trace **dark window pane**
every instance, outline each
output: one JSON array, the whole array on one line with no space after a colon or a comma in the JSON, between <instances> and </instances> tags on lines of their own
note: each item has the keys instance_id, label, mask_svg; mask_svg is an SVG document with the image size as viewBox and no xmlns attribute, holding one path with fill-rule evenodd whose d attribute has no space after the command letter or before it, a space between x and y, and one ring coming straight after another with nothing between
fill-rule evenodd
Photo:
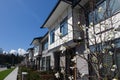
<instances>
[{"instance_id":1,"label":"dark window pane","mask_svg":"<svg viewBox=\"0 0 120 80\"><path fill-rule=\"evenodd\" d=\"M47 56L46 59L46 70L50 70L50 56Z\"/></svg>"},{"instance_id":2,"label":"dark window pane","mask_svg":"<svg viewBox=\"0 0 120 80\"><path fill-rule=\"evenodd\" d=\"M62 36L65 36L68 32L68 27L67 18L66 18L61 22L60 27L60 31L62 34Z\"/></svg>"},{"instance_id":3,"label":"dark window pane","mask_svg":"<svg viewBox=\"0 0 120 80\"><path fill-rule=\"evenodd\" d=\"M50 43L51 45L54 41L55 35L54 31L55 33L55 29L53 29L50 33Z\"/></svg>"},{"instance_id":4,"label":"dark window pane","mask_svg":"<svg viewBox=\"0 0 120 80\"><path fill-rule=\"evenodd\" d=\"M45 57L42 57L42 63L41 70L45 70Z\"/></svg>"},{"instance_id":5,"label":"dark window pane","mask_svg":"<svg viewBox=\"0 0 120 80\"><path fill-rule=\"evenodd\" d=\"M42 47L43 51L44 50L48 49L48 38L43 42Z\"/></svg>"}]
</instances>

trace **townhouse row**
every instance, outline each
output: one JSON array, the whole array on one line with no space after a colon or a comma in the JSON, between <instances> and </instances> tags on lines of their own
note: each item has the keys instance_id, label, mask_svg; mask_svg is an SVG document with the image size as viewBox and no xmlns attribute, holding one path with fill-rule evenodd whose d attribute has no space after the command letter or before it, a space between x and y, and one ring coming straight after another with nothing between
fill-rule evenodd
<instances>
[{"instance_id":1,"label":"townhouse row","mask_svg":"<svg viewBox=\"0 0 120 80\"><path fill-rule=\"evenodd\" d=\"M55 73L60 72L65 70L65 75L66 73L68 78L70 75L74 75L74 80L76 79L80 79L79 75L78 74L82 75L83 74L87 76L94 73L88 61L84 60L89 58L88 56L89 52L88 49L93 52L98 51L102 52L102 47L99 47L99 51L98 48L96 50L96 45L97 43L97 47L102 45L102 42L107 42L114 41L114 44L117 45L116 50L117 48L116 58L115 56L116 61L117 69L120 70L120 50L119 52L120 42L119 30L120 24L120 1L118 0L96 0L96 2L94 2L95 6L93 6L93 2L91 2L95 0L59 0L58 2L46 20L41 27L42 28L48 28L48 32L43 36L34 38L32 42L31 41L31 45L34 45L34 47L28 49L29 55L28 60L29 58L29 65L35 65L37 69L41 71L52 70L54 69ZM112 57L107 55L104 61L104 62L109 63L111 63ZM108 13L109 12L106 13L108 5L110 12ZM72 70L70 69L74 66L77 69ZM112 34L115 33L111 31L116 30L116 34ZM74 58L76 57L74 56L82 56L80 57ZM90 27L90 26L94 26L95 27ZM113 23L110 22L112 21Z\"/></svg>"}]
</instances>

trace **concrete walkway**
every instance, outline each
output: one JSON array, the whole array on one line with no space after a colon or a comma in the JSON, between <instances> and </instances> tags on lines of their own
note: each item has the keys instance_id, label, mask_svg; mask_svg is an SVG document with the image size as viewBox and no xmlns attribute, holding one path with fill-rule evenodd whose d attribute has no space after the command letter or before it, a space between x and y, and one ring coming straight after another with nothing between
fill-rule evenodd
<instances>
[{"instance_id":1,"label":"concrete walkway","mask_svg":"<svg viewBox=\"0 0 120 80\"><path fill-rule=\"evenodd\" d=\"M17 80L18 68L17 66L4 80Z\"/></svg>"},{"instance_id":2,"label":"concrete walkway","mask_svg":"<svg viewBox=\"0 0 120 80\"><path fill-rule=\"evenodd\" d=\"M7 69L6 67L4 68L0 68L0 71L3 71Z\"/></svg>"}]
</instances>

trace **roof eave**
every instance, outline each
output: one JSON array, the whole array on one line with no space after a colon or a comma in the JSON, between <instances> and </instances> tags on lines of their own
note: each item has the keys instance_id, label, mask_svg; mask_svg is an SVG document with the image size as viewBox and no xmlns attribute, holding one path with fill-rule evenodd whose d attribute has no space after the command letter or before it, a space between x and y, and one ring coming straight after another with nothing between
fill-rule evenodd
<instances>
[{"instance_id":1,"label":"roof eave","mask_svg":"<svg viewBox=\"0 0 120 80\"><path fill-rule=\"evenodd\" d=\"M51 17L59 5L61 1L62 1L72 6L72 7L76 7L74 6L78 5L78 3L82 0L77 0L77 1L74 5L70 2L66 0L59 0L49 15L43 24L40 28L45 28L50 26L45 26L48 21Z\"/></svg>"},{"instance_id":2,"label":"roof eave","mask_svg":"<svg viewBox=\"0 0 120 80\"><path fill-rule=\"evenodd\" d=\"M38 39L40 40L44 37L37 37L33 39L30 45L32 45L34 41Z\"/></svg>"},{"instance_id":3,"label":"roof eave","mask_svg":"<svg viewBox=\"0 0 120 80\"><path fill-rule=\"evenodd\" d=\"M61 0L59 0L51 12L48 17L40 28L45 28L45 25L46 23L54 12L58 6L60 4Z\"/></svg>"},{"instance_id":4,"label":"roof eave","mask_svg":"<svg viewBox=\"0 0 120 80\"><path fill-rule=\"evenodd\" d=\"M32 50L33 50L33 46L32 48L28 48L27 51Z\"/></svg>"}]
</instances>

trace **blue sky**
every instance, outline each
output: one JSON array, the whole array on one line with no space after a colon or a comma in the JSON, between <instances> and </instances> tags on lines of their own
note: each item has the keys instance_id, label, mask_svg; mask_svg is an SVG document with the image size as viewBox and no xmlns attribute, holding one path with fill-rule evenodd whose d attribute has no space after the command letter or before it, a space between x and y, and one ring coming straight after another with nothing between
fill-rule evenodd
<instances>
[{"instance_id":1,"label":"blue sky","mask_svg":"<svg viewBox=\"0 0 120 80\"><path fill-rule=\"evenodd\" d=\"M31 47L30 44L32 41L34 37L38 37L44 35L47 30L45 29L40 29L40 27L44 22L57 2L59 0L0 0L0 48L2 48L6 51L8 51L13 50L11 49L18 50L20 48L27 50L27 48Z\"/></svg>"}]
</instances>

